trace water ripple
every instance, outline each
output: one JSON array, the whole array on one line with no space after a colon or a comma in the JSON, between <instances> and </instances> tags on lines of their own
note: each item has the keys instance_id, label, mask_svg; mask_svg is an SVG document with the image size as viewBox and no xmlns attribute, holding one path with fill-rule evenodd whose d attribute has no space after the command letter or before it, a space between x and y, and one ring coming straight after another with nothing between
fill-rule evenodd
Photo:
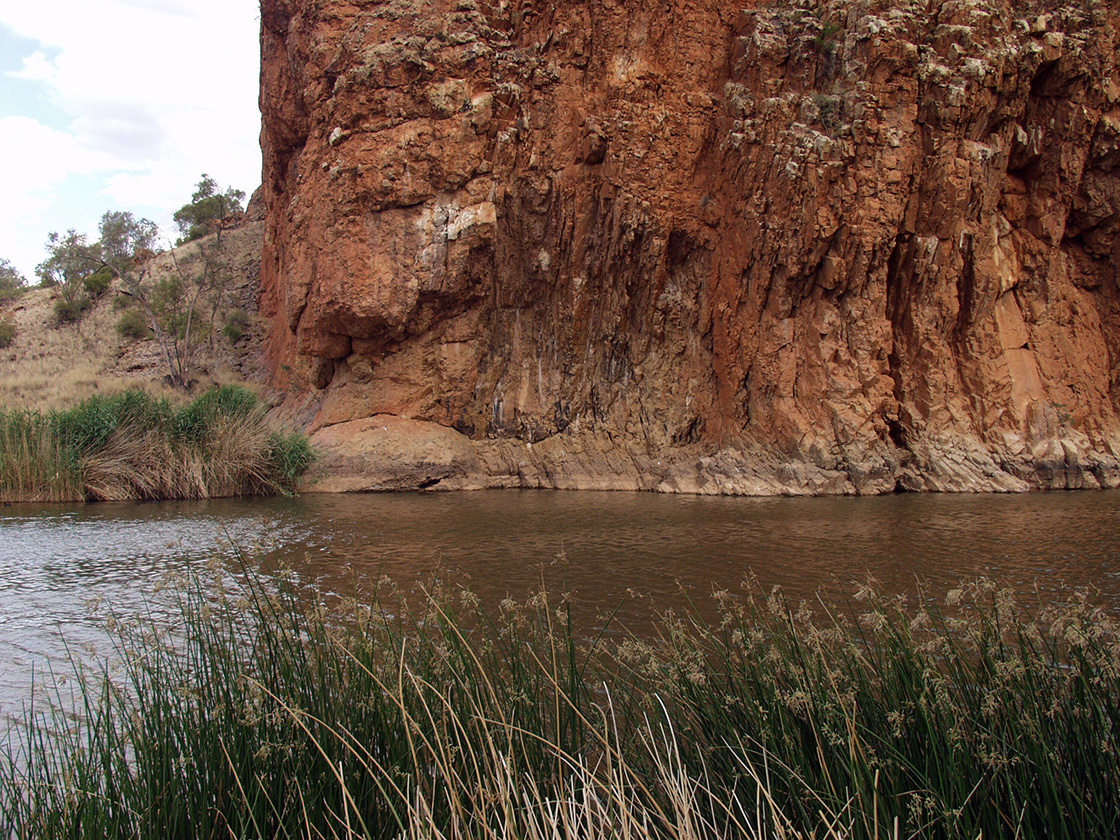
<instances>
[{"instance_id":1,"label":"water ripple","mask_svg":"<svg viewBox=\"0 0 1120 840\"><path fill-rule=\"evenodd\" d=\"M1101 600L1120 606L1120 494L1114 492L1033 494L1018 496L900 496L864 499L730 499L616 493L506 492L420 495L311 496L300 499L3 507L0 515L0 712L18 708L29 694L32 673L67 667L67 650L107 649L102 623L106 615L163 614L173 607L167 578L217 562L227 574L237 574L246 563L267 573L284 566L331 592L348 594L388 573L405 591L418 591L437 582L468 585L491 603L509 594L519 598L542 584L572 592L590 627L596 612L621 606L623 620L644 620L652 609L680 605L688 598L703 606L714 588L736 589L744 578L753 577L764 590L780 585L789 597L846 596L871 575L889 590L914 590L919 579L935 595L965 579L987 574L1024 591L1058 598L1071 587L1096 587Z\"/></svg>"}]
</instances>

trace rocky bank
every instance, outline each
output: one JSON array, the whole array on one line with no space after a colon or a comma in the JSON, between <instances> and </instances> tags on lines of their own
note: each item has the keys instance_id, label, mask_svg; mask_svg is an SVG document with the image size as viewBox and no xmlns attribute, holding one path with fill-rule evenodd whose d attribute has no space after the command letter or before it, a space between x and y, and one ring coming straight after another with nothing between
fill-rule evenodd
<instances>
[{"instance_id":1,"label":"rocky bank","mask_svg":"<svg viewBox=\"0 0 1120 840\"><path fill-rule=\"evenodd\" d=\"M339 490L502 486L641 489L709 493L884 493L898 489L956 491L1115 486L1120 482L1120 70L1120 8L1107 0L792 0L770 3L695 0L560 2L539 0L262 0L263 193L267 211L260 304L271 325L267 351L277 384L290 390L285 410L308 425L325 456L316 488Z\"/></svg>"}]
</instances>

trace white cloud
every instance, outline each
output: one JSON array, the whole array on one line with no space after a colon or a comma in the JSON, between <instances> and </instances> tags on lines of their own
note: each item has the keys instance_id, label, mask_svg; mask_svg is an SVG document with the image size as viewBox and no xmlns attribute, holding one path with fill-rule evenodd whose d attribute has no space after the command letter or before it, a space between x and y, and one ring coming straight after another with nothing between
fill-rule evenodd
<instances>
[{"instance_id":1,"label":"white cloud","mask_svg":"<svg viewBox=\"0 0 1120 840\"><path fill-rule=\"evenodd\" d=\"M5 74L13 78L35 82L53 82L58 72L57 65L41 51L37 51L23 58L23 67L18 71L12 71Z\"/></svg>"},{"instance_id":2,"label":"white cloud","mask_svg":"<svg viewBox=\"0 0 1120 840\"><path fill-rule=\"evenodd\" d=\"M0 0L0 24L34 43L18 69L0 76L0 175L7 207L22 206L23 211L0 210L0 256L15 260L14 251L33 247L40 260L47 232L52 229L95 229L97 218L62 221L63 213L87 206L112 207L170 219L170 213L188 199L202 171L224 184L252 191L260 181L258 86L258 5L256 0L89 0ZM41 114L11 110L9 103L29 98L4 95L6 85L34 85L39 99L57 109L48 128ZM94 193L75 197L75 188Z\"/></svg>"},{"instance_id":3,"label":"white cloud","mask_svg":"<svg viewBox=\"0 0 1120 840\"><path fill-rule=\"evenodd\" d=\"M9 194L14 191L25 195L46 188L63 181L72 169L87 169L97 164L93 157L74 135L53 129L25 116L0 116L0 178ZM8 205L12 202L0 202L0 207Z\"/></svg>"},{"instance_id":4,"label":"white cloud","mask_svg":"<svg viewBox=\"0 0 1120 840\"><path fill-rule=\"evenodd\" d=\"M100 150L121 163L136 165L141 162L157 161L163 148L166 132L163 123L164 117L142 104L126 101L89 102L83 115L74 120L71 127L76 137L80 137L87 146Z\"/></svg>"},{"instance_id":5,"label":"white cloud","mask_svg":"<svg viewBox=\"0 0 1120 840\"><path fill-rule=\"evenodd\" d=\"M199 7L179 0L109 0L115 5L142 11L150 11L157 10L162 13L187 17L194 15Z\"/></svg>"},{"instance_id":6,"label":"white cloud","mask_svg":"<svg viewBox=\"0 0 1120 840\"><path fill-rule=\"evenodd\" d=\"M49 225L50 211L64 197L61 188L75 173L98 172L110 165L110 161L89 150L74 135L56 130L25 116L0 117L0 183L4 184L4 201L0 203L0 256L11 260L30 278L34 267L43 257L42 246L50 229L69 227L88 227L87 219L75 218L66 225Z\"/></svg>"}]
</instances>

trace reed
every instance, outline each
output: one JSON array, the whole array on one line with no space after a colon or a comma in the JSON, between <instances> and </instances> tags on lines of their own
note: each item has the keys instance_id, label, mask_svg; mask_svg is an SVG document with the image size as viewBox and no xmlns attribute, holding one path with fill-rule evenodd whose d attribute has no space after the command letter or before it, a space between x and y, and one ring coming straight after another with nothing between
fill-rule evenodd
<instances>
[{"instance_id":1,"label":"reed","mask_svg":"<svg viewBox=\"0 0 1120 840\"><path fill-rule=\"evenodd\" d=\"M15 411L10 413L0 413L0 502L25 501L44 501L48 502L75 501L82 499L80 469L71 452L57 445L49 419L35 412Z\"/></svg>"},{"instance_id":2,"label":"reed","mask_svg":"<svg viewBox=\"0 0 1120 840\"><path fill-rule=\"evenodd\" d=\"M842 613L791 607L772 597L761 603L729 605L715 629L694 620L671 620L658 658L663 670L649 678L641 669L631 671L646 687L662 693L679 713L682 733L694 749L687 764L727 778L738 769L767 765L767 788L793 822L803 825L821 812L851 806L861 822L848 828L853 835L873 837L897 822L902 837L1109 837L1120 830L1120 637L1114 616L1079 596L1064 603L1028 611L1010 590L985 581L950 592L945 605L921 603L914 608L864 589L861 607Z\"/></svg>"},{"instance_id":3,"label":"reed","mask_svg":"<svg viewBox=\"0 0 1120 840\"><path fill-rule=\"evenodd\" d=\"M985 581L950 594L948 604L907 606L875 595L849 612L785 604L777 595L724 601L721 621L709 626L694 615L665 617L657 640L581 638L572 630L567 609L541 593L491 614L469 593L432 595L414 612L397 598L335 612L287 585L272 593L250 579L239 591L185 590L181 626L171 636L142 625L119 630L122 673L81 679L79 726L57 706L30 710L12 731L0 777L0 816L12 837L525 838L690 838L1115 837L1120 819L1118 720L1120 708L1120 643L1114 617L1080 597L1031 612Z\"/></svg>"},{"instance_id":4,"label":"reed","mask_svg":"<svg viewBox=\"0 0 1120 840\"><path fill-rule=\"evenodd\" d=\"M305 436L283 435L268 428L264 406L250 391L232 385L211 390L181 408L137 390L90 398L69 410L49 413L25 412L0 413L0 501L50 501L202 498L291 492L313 457Z\"/></svg>"}]
</instances>

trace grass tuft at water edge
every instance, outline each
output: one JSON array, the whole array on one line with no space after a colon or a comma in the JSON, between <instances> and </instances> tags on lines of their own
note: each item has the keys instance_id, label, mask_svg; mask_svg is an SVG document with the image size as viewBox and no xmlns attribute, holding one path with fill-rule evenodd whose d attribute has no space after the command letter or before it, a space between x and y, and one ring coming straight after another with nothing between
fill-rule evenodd
<instances>
[{"instance_id":1,"label":"grass tuft at water edge","mask_svg":"<svg viewBox=\"0 0 1120 840\"><path fill-rule=\"evenodd\" d=\"M71 409L44 413L26 411L0 412L0 501L56 501L208 498L245 495L268 495L291 492L313 458L306 436L280 433L270 428L265 418L265 406L247 389L233 385L212 389L180 408L139 390L89 398Z\"/></svg>"}]
</instances>

